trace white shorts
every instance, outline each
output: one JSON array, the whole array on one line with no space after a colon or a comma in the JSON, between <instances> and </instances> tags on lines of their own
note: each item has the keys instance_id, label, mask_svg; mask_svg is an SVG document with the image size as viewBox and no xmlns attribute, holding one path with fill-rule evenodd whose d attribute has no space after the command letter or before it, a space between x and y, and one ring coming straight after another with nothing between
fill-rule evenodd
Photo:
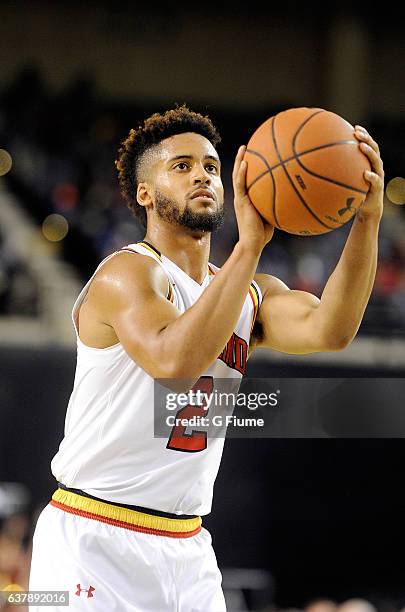
<instances>
[{"instance_id":1,"label":"white shorts","mask_svg":"<svg viewBox=\"0 0 405 612\"><path fill-rule=\"evenodd\" d=\"M50 504L40 513L33 538L33 551L29 587L29 591L69 591L69 607L47 606L46 611L129 612L225 612L226 608L221 585L221 576L213 549L209 532L201 527L195 535L184 537L167 536L141 532L91 517L89 512L76 513ZM30 612L42 612L43 607L29 606Z\"/></svg>"}]
</instances>

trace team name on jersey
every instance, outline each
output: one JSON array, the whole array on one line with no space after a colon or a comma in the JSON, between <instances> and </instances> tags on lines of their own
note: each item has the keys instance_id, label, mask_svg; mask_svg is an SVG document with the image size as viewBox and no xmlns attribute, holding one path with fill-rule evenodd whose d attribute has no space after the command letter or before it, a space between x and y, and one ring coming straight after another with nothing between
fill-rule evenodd
<instances>
[{"instance_id":1,"label":"team name on jersey","mask_svg":"<svg viewBox=\"0 0 405 612\"><path fill-rule=\"evenodd\" d=\"M233 333L230 339L222 352L218 357L222 361L231 368L236 370L243 375L246 369L246 365L248 348L248 344L244 339Z\"/></svg>"}]
</instances>

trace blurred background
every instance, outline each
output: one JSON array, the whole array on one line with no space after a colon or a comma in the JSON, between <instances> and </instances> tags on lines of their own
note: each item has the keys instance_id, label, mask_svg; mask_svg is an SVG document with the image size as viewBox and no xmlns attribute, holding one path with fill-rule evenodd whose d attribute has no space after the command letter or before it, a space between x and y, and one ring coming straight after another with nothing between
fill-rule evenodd
<instances>
[{"instance_id":1,"label":"blurred background","mask_svg":"<svg viewBox=\"0 0 405 612\"><path fill-rule=\"evenodd\" d=\"M322 5L296 2L184 4L38 1L31 3L19 1L0 3L0 147L9 151L14 161L11 171L0 179L0 589L10 584L27 585L31 535L37 516L56 486L49 465L63 435L64 418L75 371L75 343L70 313L79 291L105 256L144 235L120 197L114 162L120 141L144 117L185 102L194 110L210 115L220 130L227 223L213 239L211 261L220 266L229 255L237 237L232 205L231 170L235 153L264 119L291 106L315 106L334 111L353 123L364 125L380 145L387 181L405 174L405 36L393 1L372 7L369 3L331 2ZM318 604L326 612L352 598L361 598L349 612L362 612L367 604L388 612L405 607L404 514L403 472L405 449L401 434L388 438L344 435L331 431L308 438L228 440L215 489L213 512L206 520L222 572L229 610L309 609ZM248 375L255 377L365 378L387 379L404 382L405 373L405 206L396 206L386 197L379 246L379 264L374 291L356 340L343 352L301 357L259 351L249 360ZM261 259L260 270L277 276L291 287L310 291L319 296L339 257L351 224L327 235L309 238L277 233Z\"/></svg>"}]
</instances>

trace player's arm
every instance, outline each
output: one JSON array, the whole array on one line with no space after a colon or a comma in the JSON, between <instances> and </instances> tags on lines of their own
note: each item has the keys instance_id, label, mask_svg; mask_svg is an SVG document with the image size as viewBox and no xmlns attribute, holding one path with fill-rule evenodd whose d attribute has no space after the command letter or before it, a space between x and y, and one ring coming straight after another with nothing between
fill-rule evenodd
<instances>
[{"instance_id":1,"label":"player's arm","mask_svg":"<svg viewBox=\"0 0 405 612\"><path fill-rule=\"evenodd\" d=\"M121 253L105 264L93 282L93 295L99 307L103 323L112 327L120 342L130 357L154 378L198 379L222 351L233 331L258 262L258 255L237 245L223 269L218 273L196 303L183 314L167 299L168 279L160 265L152 259L137 254Z\"/></svg>"},{"instance_id":2,"label":"player's arm","mask_svg":"<svg viewBox=\"0 0 405 612\"><path fill-rule=\"evenodd\" d=\"M246 162L242 161L244 150L242 146L235 160L233 176L235 193L235 210L239 228L239 240L228 259L196 303L184 313L180 313L176 307L167 300L168 280L158 263L147 257L125 253L117 255L104 265L94 280L97 304L101 305L102 322L111 326L130 357L154 378L169 378L197 380L219 355L230 338L238 320L264 245L271 239L273 228L263 221L247 197L245 185Z\"/></svg>"},{"instance_id":3,"label":"player's arm","mask_svg":"<svg viewBox=\"0 0 405 612\"><path fill-rule=\"evenodd\" d=\"M361 133L356 129L356 135L362 143L360 147L370 160L372 171L365 173L365 178L371 185L365 202L353 222L352 227L337 266L328 280L320 299L306 292L291 290L279 280L271 276L259 274L255 277L261 288L263 295L263 299L254 330L253 347L270 347L281 352L292 353L305 353L340 350L348 345L356 335L365 311L373 286L376 272L378 248L378 230L383 208L383 192L384 174L378 146L365 130Z\"/></svg>"}]
</instances>

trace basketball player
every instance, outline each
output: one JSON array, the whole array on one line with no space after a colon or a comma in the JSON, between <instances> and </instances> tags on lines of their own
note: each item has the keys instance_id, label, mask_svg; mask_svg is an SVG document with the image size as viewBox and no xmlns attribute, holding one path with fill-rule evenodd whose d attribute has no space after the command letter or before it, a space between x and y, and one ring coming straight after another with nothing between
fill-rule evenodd
<instances>
[{"instance_id":1,"label":"basketball player","mask_svg":"<svg viewBox=\"0 0 405 612\"><path fill-rule=\"evenodd\" d=\"M339 261L320 298L304 292L291 290L277 278L256 272L261 252L273 236L273 228L260 217L249 199L245 186L246 164L243 160L245 146L238 150L233 169L234 204L240 238L221 270L209 262L211 233L222 223L224 193L217 147L219 136L211 121L184 106L150 117L122 143L117 162L121 190L131 209L146 228L145 239L113 253L102 262L77 299L72 314L77 337L77 369L66 418L65 436L51 465L58 487L49 505L41 512L35 531L30 582L30 590L69 590L71 610L154 612L219 612L225 610L220 574L208 531L201 526L201 516L210 512L213 488L220 462L224 439L208 439L180 427L166 439L153 437L154 379L166 378L192 381L185 387L212 391L216 378L242 378L248 353L261 346L288 353L305 353L340 350L350 343L358 329L374 283L377 258L377 234L383 207L383 169L377 145L362 127L355 130L361 146L373 169L365 175L371 187L361 212L357 215Z\"/></svg>"}]
</instances>

